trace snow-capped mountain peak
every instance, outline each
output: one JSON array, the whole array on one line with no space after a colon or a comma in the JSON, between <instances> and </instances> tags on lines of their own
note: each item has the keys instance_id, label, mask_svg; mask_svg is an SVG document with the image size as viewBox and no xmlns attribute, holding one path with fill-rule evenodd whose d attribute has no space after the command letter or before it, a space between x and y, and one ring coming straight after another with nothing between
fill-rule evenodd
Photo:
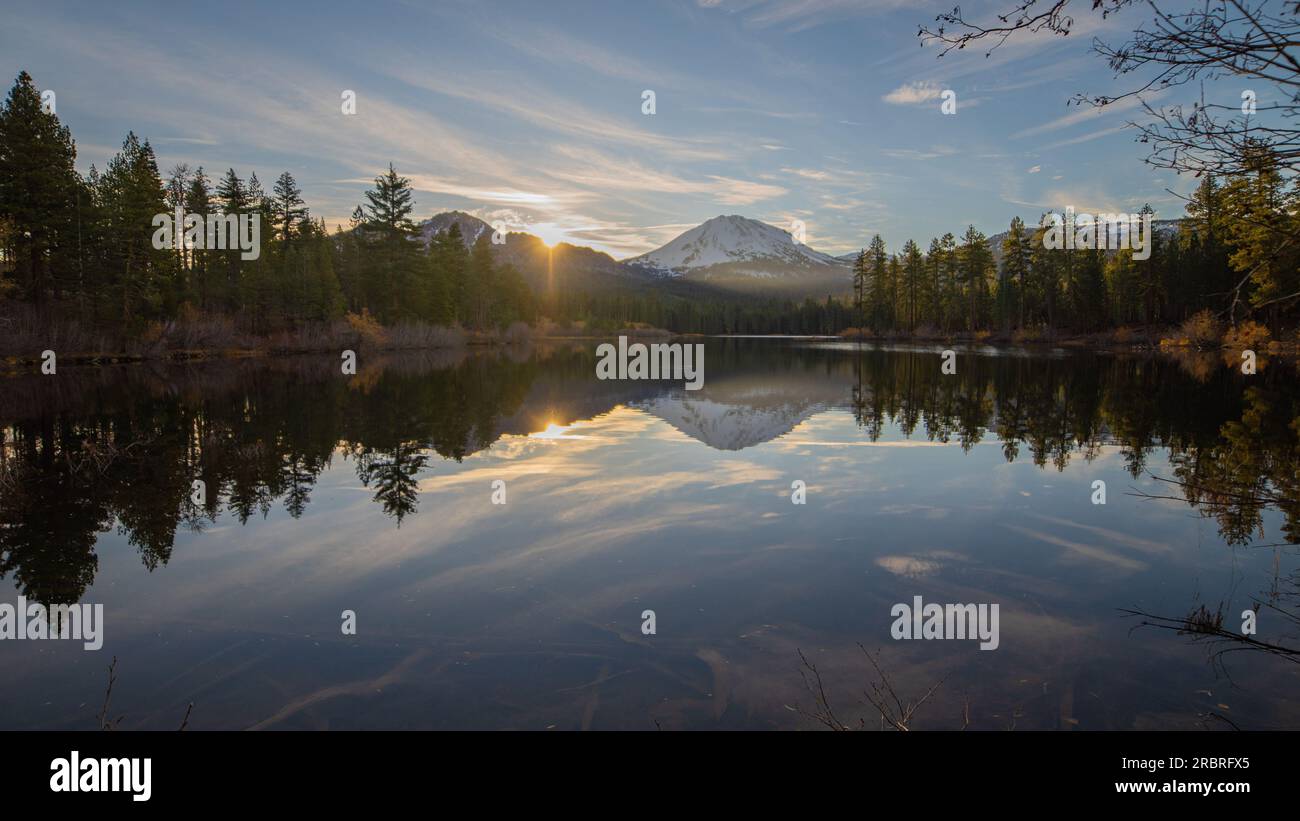
<instances>
[{"instance_id":1,"label":"snow-capped mountain peak","mask_svg":"<svg viewBox=\"0 0 1300 821\"><path fill-rule=\"evenodd\" d=\"M663 246L625 262L667 274L679 275L689 271L719 265L755 262L772 262L800 267L837 265L841 264L832 257L795 241L790 232L766 223L736 215L723 215L711 219L685 232Z\"/></svg>"}]
</instances>

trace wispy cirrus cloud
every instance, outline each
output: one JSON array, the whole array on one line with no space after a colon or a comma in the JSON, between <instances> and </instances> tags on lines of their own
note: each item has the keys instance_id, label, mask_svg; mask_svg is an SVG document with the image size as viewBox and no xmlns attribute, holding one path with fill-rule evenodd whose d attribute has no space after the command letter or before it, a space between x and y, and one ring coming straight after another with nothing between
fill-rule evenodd
<instances>
[{"instance_id":1,"label":"wispy cirrus cloud","mask_svg":"<svg viewBox=\"0 0 1300 821\"><path fill-rule=\"evenodd\" d=\"M911 0L697 0L700 7L723 9L741 14L746 23L758 27L781 27L792 32L802 31L838 20L911 5Z\"/></svg>"},{"instance_id":2,"label":"wispy cirrus cloud","mask_svg":"<svg viewBox=\"0 0 1300 821\"><path fill-rule=\"evenodd\" d=\"M1098 130L1074 137L1057 141L1041 146L1043 150L1058 148L1079 144L1087 142L1114 134L1120 133L1128 129L1128 125L1120 125L1112 127Z\"/></svg>"},{"instance_id":3,"label":"wispy cirrus cloud","mask_svg":"<svg viewBox=\"0 0 1300 821\"><path fill-rule=\"evenodd\" d=\"M788 189L778 185L713 174L690 178L649 168L636 161L617 158L568 146L556 146L556 153L580 162L565 168L550 168L545 172L550 176L563 181L602 190L644 191L685 195L698 195L707 200L724 205L749 205L785 194Z\"/></svg>"},{"instance_id":4,"label":"wispy cirrus cloud","mask_svg":"<svg viewBox=\"0 0 1300 821\"><path fill-rule=\"evenodd\" d=\"M1118 114L1130 112L1141 107L1144 101L1152 103L1165 95L1166 90L1158 90L1139 97L1128 97L1105 106L1081 105L1072 112L1032 127L1020 130L1010 135L1010 139L1019 139L1065 129L1084 123L1091 123Z\"/></svg>"},{"instance_id":5,"label":"wispy cirrus cloud","mask_svg":"<svg viewBox=\"0 0 1300 821\"><path fill-rule=\"evenodd\" d=\"M919 161L926 161L953 156L959 153L954 147L942 145L936 145L927 149L905 148L897 148L883 149L880 153L892 159Z\"/></svg>"},{"instance_id":6,"label":"wispy cirrus cloud","mask_svg":"<svg viewBox=\"0 0 1300 821\"><path fill-rule=\"evenodd\" d=\"M642 149L652 149L677 159L700 160L724 160L731 156L720 138L683 138L664 135L639 124L634 125L534 85L518 77L498 76L488 78L467 73L451 77L429 74L411 69L408 62L393 63L387 70L388 75L414 87L489 108L518 120L523 124L582 139ZM630 97L629 102L629 117L639 117L640 97Z\"/></svg>"}]
</instances>

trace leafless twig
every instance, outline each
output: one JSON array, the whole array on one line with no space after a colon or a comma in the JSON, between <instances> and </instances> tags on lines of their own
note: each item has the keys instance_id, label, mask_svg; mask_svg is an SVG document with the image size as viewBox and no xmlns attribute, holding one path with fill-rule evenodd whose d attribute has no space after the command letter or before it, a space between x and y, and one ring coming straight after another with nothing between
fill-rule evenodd
<instances>
[{"instance_id":1,"label":"leafless twig","mask_svg":"<svg viewBox=\"0 0 1300 821\"><path fill-rule=\"evenodd\" d=\"M869 682L863 696L879 715L881 729L891 729L902 732L910 731L912 722L917 712L944 683L943 679L934 684L916 701L903 700L894 687L879 660L879 652L874 655L859 643L860 648L878 677ZM835 713L830 705L820 673L815 665L799 649L798 653L802 663L801 674L806 688L814 698L815 708L810 712L800 708L791 708L805 716L833 730L842 731L866 728L866 718L859 718L856 726L845 723ZM969 700L963 703L963 730L970 725Z\"/></svg>"},{"instance_id":2,"label":"leafless twig","mask_svg":"<svg viewBox=\"0 0 1300 821\"><path fill-rule=\"evenodd\" d=\"M112 692L116 679L115 671L118 659L114 656L108 668L108 680L103 705L99 717L100 730L110 731L116 729L117 725L123 720L124 716L113 719L108 718Z\"/></svg>"}]
</instances>

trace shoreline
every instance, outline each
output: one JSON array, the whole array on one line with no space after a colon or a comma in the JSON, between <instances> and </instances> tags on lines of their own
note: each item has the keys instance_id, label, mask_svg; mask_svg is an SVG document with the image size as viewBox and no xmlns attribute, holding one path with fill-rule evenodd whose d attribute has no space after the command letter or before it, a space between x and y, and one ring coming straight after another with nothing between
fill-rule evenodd
<instances>
[{"instance_id":1,"label":"shoreline","mask_svg":"<svg viewBox=\"0 0 1300 821\"><path fill-rule=\"evenodd\" d=\"M700 334L659 331L648 334L644 329L639 332L613 332L606 334L560 334L508 340L497 338L468 336L459 344L418 346L356 345L355 350L387 355L408 353L467 352L514 349L540 344L608 341L623 336L643 342L674 339L719 339L840 342L864 346L891 345L953 345L1007 351L1039 352L1053 350L1125 354L1160 354L1168 356L1222 356L1230 363L1242 355L1245 348L1224 345L1215 347L1180 344L1166 337L1155 342L1119 342L1097 334L1046 339L1020 340L962 335L944 337L897 335ZM331 355L350 348L280 348L271 347L235 347L188 348L151 352L78 352L57 354L58 362L79 365L113 365L259 359L280 356ZM1271 342L1256 353L1262 357L1300 358L1300 344ZM39 353L28 356L0 356L0 363L6 370L41 365L42 359Z\"/></svg>"}]
</instances>

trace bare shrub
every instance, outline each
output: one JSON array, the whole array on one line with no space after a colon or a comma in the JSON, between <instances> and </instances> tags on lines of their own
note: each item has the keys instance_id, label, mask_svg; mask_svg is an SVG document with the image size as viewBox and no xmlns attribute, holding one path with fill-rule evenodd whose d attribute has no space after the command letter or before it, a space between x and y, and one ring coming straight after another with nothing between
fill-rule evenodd
<instances>
[{"instance_id":1,"label":"bare shrub","mask_svg":"<svg viewBox=\"0 0 1300 821\"><path fill-rule=\"evenodd\" d=\"M879 730L910 731L913 719L918 711L944 683L942 679L931 686L919 699L913 700L900 695L881 664L879 651L874 655L859 643L860 648L880 681L870 680L863 694L879 721ZM800 672L805 688L814 699L814 706L811 711L798 707L790 708L807 718L815 720L833 731L868 730L876 722L861 716L855 721L844 721L836 714L831 705L819 670L801 651L797 650L801 663ZM969 725L969 703L964 703L962 731Z\"/></svg>"},{"instance_id":2,"label":"bare shrub","mask_svg":"<svg viewBox=\"0 0 1300 821\"><path fill-rule=\"evenodd\" d=\"M164 328L163 337L170 348L185 351L246 348L254 346L254 342L239 333L232 319L222 316L213 316L194 311L186 311L176 321L168 322Z\"/></svg>"},{"instance_id":3,"label":"bare shrub","mask_svg":"<svg viewBox=\"0 0 1300 821\"><path fill-rule=\"evenodd\" d=\"M515 345L528 343L531 340L532 330L526 323L517 321L508 326L503 335L503 340L506 344Z\"/></svg>"},{"instance_id":4,"label":"bare shrub","mask_svg":"<svg viewBox=\"0 0 1300 821\"><path fill-rule=\"evenodd\" d=\"M1183 322L1179 329L1180 340L1185 344L1198 348L1210 348L1219 346L1222 332L1221 324L1212 312L1207 309L1193 315Z\"/></svg>"}]
</instances>

